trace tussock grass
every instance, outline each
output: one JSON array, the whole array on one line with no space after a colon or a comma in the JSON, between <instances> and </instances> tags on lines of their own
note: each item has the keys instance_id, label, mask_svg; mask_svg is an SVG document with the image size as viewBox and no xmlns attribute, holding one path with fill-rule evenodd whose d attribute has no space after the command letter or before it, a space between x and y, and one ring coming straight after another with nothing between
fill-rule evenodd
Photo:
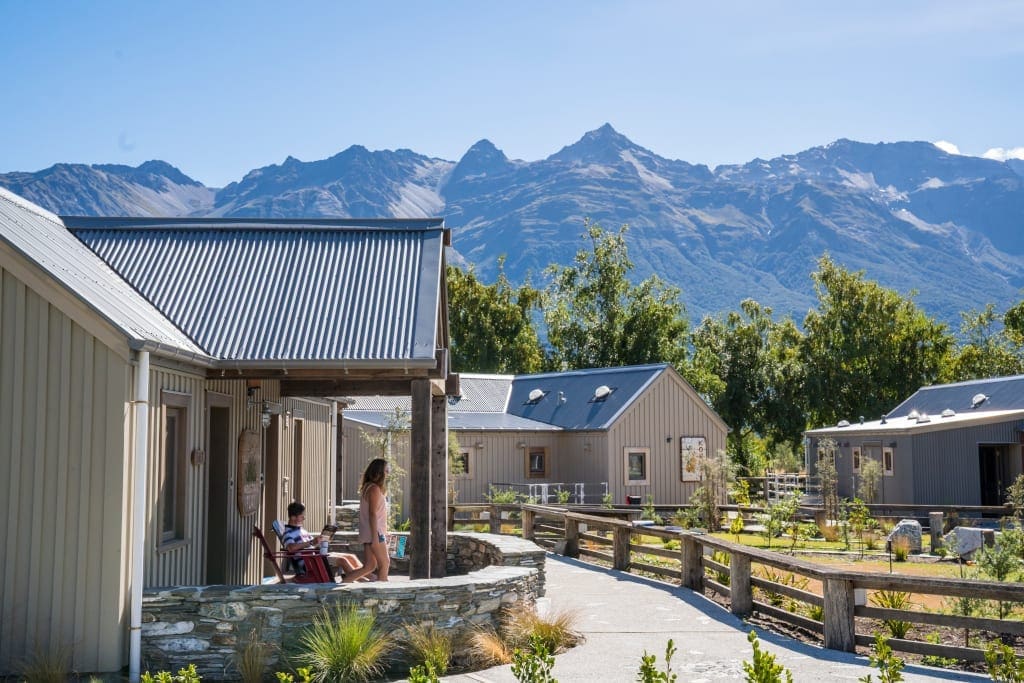
<instances>
[{"instance_id":1,"label":"tussock grass","mask_svg":"<svg viewBox=\"0 0 1024 683\"><path fill-rule=\"evenodd\" d=\"M453 653L453 642L451 634L443 630L437 628L432 624L422 624L407 627L407 638L404 644L406 650L411 656L415 664L425 666L431 664L437 675L443 675L447 672Z\"/></svg>"},{"instance_id":2,"label":"tussock grass","mask_svg":"<svg viewBox=\"0 0 1024 683\"><path fill-rule=\"evenodd\" d=\"M71 656L69 649L65 647L58 647L49 650L38 649L23 663L20 669L21 677L28 683L62 683L70 678Z\"/></svg>"},{"instance_id":3,"label":"tussock grass","mask_svg":"<svg viewBox=\"0 0 1024 683\"><path fill-rule=\"evenodd\" d=\"M337 606L327 608L313 619L313 624L302 633L299 639L302 650L294 656L298 662L310 669L312 680L317 682L336 681L367 681L382 676L385 670L387 654L392 644L391 638L377 629L373 615L359 613L353 608Z\"/></svg>"}]
</instances>

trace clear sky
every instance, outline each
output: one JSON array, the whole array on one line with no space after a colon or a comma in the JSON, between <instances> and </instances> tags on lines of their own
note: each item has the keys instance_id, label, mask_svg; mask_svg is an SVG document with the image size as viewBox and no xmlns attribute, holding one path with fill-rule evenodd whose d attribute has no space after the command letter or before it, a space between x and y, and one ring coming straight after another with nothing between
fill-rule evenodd
<instances>
[{"instance_id":1,"label":"clear sky","mask_svg":"<svg viewBox=\"0 0 1024 683\"><path fill-rule=\"evenodd\" d=\"M355 143L374 149L406 148L455 161L477 140L487 137L511 157L534 161L547 156L605 122L662 156L715 166L795 152L843 137L869 142L904 140L949 141L969 155L1024 146L1024 2L976 0L809 2L560 1L250 2L0 0L0 172L39 170L57 162L136 164L160 158L210 186L223 186L252 169L294 156L305 161L326 158Z\"/></svg>"}]
</instances>

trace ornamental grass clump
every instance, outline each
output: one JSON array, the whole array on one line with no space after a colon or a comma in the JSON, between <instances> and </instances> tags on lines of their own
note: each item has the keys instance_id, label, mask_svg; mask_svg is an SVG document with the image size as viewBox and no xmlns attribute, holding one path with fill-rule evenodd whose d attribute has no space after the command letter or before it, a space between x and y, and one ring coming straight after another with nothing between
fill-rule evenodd
<instances>
[{"instance_id":1,"label":"ornamental grass clump","mask_svg":"<svg viewBox=\"0 0 1024 683\"><path fill-rule=\"evenodd\" d=\"M512 613L505 621L502 630L507 640L515 648L527 647L535 637L545 644L552 654L557 654L575 646L582 641L582 635L577 631L578 613L572 610L557 610L543 616L531 609L523 609Z\"/></svg>"},{"instance_id":2,"label":"ornamental grass clump","mask_svg":"<svg viewBox=\"0 0 1024 683\"><path fill-rule=\"evenodd\" d=\"M36 650L21 667L21 675L23 680L42 683L62 683L67 680L71 667L71 658L70 651L66 648L59 648L52 650Z\"/></svg>"},{"instance_id":3,"label":"ornamental grass clump","mask_svg":"<svg viewBox=\"0 0 1024 683\"><path fill-rule=\"evenodd\" d=\"M303 632L299 639L301 650L295 657L298 662L310 669L313 682L335 682L366 681L379 677L384 673L387 654L392 644L390 638L376 628L374 616L367 614L362 614L354 609L337 606L325 608L323 612L313 618L313 624Z\"/></svg>"},{"instance_id":4,"label":"ornamental grass clump","mask_svg":"<svg viewBox=\"0 0 1024 683\"><path fill-rule=\"evenodd\" d=\"M404 647L415 665L422 665L425 673L432 671L438 676L446 675L453 653L453 642L450 633L437 628L432 624L411 626L407 628L407 635Z\"/></svg>"}]
</instances>

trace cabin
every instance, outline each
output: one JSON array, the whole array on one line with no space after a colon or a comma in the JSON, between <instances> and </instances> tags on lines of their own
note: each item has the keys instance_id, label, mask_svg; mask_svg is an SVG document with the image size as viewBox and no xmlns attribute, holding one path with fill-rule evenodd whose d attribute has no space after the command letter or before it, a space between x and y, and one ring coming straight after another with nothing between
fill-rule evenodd
<instances>
[{"instance_id":1,"label":"cabin","mask_svg":"<svg viewBox=\"0 0 1024 683\"><path fill-rule=\"evenodd\" d=\"M555 502L559 489L568 491L572 502L599 504L607 492L615 503L643 500L649 495L659 504L684 504L701 482L695 458L725 452L727 427L722 420L669 364L645 365L538 374L500 375L460 373L460 394L448 397L449 428L457 440L461 473L451 476L457 503L484 503L492 486ZM368 460L389 451L401 466L406 460L408 438L401 428L401 417L409 411L406 400L379 397L355 397L343 413L343 437L342 496L357 499L360 473ZM409 495L403 491L403 509L408 505Z\"/></svg>"},{"instance_id":2,"label":"cabin","mask_svg":"<svg viewBox=\"0 0 1024 683\"><path fill-rule=\"evenodd\" d=\"M923 387L877 421L841 421L838 425L810 430L805 433L807 471L814 475L818 460L831 452L835 459L840 497L853 498L857 493L864 463L873 459L881 464L882 473L876 499L868 502L895 504L985 506L1004 505L1006 489L1024 470L1024 375L1019 375Z\"/></svg>"},{"instance_id":3,"label":"cabin","mask_svg":"<svg viewBox=\"0 0 1024 683\"><path fill-rule=\"evenodd\" d=\"M296 498L307 503L307 527L314 528L333 518L338 489L339 403L331 396L381 392L411 396L419 447L413 474L429 481L431 445L444 442L445 391L458 382L447 370L447 306L443 249L451 239L441 220L305 220L58 217L0 188L0 442L0 509L7 521L0 528L0 675L16 673L29 657L64 652L75 672L117 672L128 664L130 678L138 680L142 589L174 585L259 584L269 573L250 533L254 525L266 528ZM413 529L430 549L446 540L431 531L432 498L423 496Z\"/></svg>"}]
</instances>

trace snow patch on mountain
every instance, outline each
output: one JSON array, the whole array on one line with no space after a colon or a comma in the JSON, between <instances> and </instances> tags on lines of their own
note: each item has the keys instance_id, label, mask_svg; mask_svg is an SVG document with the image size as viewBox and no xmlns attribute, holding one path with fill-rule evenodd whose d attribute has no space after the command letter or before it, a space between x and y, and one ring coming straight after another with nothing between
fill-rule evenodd
<instances>
[{"instance_id":1,"label":"snow patch on mountain","mask_svg":"<svg viewBox=\"0 0 1024 683\"><path fill-rule=\"evenodd\" d=\"M398 188L399 199L389 204L390 214L396 217L431 217L443 214L444 200L435 190L412 182L408 182Z\"/></svg>"},{"instance_id":2,"label":"snow patch on mountain","mask_svg":"<svg viewBox=\"0 0 1024 683\"><path fill-rule=\"evenodd\" d=\"M940 179L935 177L931 177L926 181L919 185L918 189L920 190L939 189L945 187L946 183Z\"/></svg>"},{"instance_id":3,"label":"snow patch on mountain","mask_svg":"<svg viewBox=\"0 0 1024 683\"><path fill-rule=\"evenodd\" d=\"M883 188L878 185L874 177L874 174L869 172L850 172L842 169L838 169L838 173L844 180L843 184L851 188L865 192L880 195L884 200L891 201L907 201L907 193L899 191L896 187L889 185Z\"/></svg>"},{"instance_id":4,"label":"snow patch on mountain","mask_svg":"<svg viewBox=\"0 0 1024 683\"><path fill-rule=\"evenodd\" d=\"M911 225L919 231L938 236L947 237L955 233L958 229L955 224L948 222L941 224L936 224L928 223L905 208L901 208L892 212L893 216Z\"/></svg>"},{"instance_id":5,"label":"snow patch on mountain","mask_svg":"<svg viewBox=\"0 0 1024 683\"><path fill-rule=\"evenodd\" d=\"M627 149L620 152L620 157L634 168L637 174L644 183L650 187L662 190L672 190L673 186L671 182L651 171L641 164L631 151Z\"/></svg>"}]
</instances>

